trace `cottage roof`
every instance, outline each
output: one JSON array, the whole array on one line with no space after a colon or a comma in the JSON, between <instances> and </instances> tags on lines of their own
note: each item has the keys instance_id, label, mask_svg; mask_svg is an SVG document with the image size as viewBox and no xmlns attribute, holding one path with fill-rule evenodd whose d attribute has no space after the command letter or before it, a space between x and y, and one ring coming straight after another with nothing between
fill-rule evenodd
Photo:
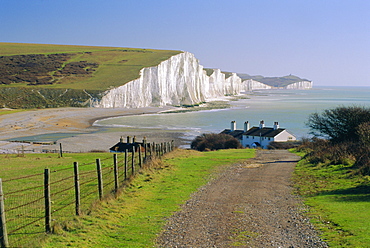
<instances>
[{"instance_id":1,"label":"cottage roof","mask_svg":"<svg viewBox=\"0 0 370 248\"><path fill-rule=\"evenodd\" d=\"M241 139L242 139L242 136L244 132L244 130L237 130L231 131L231 129L226 129L224 130L220 133L227 134L228 134L234 137L234 138Z\"/></svg>"},{"instance_id":2,"label":"cottage roof","mask_svg":"<svg viewBox=\"0 0 370 248\"><path fill-rule=\"evenodd\" d=\"M270 137L274 137L281 133L282 132L286 130L287 129L279 128L277 129L265 127L261 128L257 127L252 127L247 131L242 134L248 136L253 136Z\"/></svg>"},{"instance_id":3,"label":"cottage roof","mask_svg":"<svg viewBox=\"0 0 370 248\"><path fill-rule=\"evenodd\" d=\"M132 152L134 146L135 148L139 147L139 145L143 146L143 143L138 142L132 143L128 143L118 142L118 143L110 148L110 151L119 152L125 152L123 151L128 150L128 152Z\"/></svg>"}]
</instances>

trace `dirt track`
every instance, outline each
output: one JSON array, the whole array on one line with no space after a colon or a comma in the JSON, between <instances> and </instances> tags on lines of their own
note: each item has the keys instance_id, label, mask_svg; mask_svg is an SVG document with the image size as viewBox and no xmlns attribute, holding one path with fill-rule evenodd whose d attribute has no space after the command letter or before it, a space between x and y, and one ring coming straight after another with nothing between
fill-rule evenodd
<instances>
[{"instance_id":1,"label":"dirt track","mask_svg":"<svg viewBox=\"0 0 370 248\"><path fill-rule=\"evenodd\" d=\"M303 207L298 196L292 195L292 189L290 179L295 165L299 158L295 155L283 150L259 150L255 158L247 160L243 163L232 166L193 195L191 199L182 206L182 210L178 212L168 220L168 224L158 240L158 247L266 247L327 247L327 245L318 238L316 232L305 217L301 215Z\"/></svg>"}]
</instances>

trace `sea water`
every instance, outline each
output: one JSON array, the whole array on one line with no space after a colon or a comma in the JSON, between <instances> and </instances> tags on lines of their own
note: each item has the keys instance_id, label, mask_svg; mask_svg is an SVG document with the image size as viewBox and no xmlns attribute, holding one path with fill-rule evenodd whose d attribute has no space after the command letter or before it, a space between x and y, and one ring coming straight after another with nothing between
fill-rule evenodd
<instances>
[{"instance_id":1,"label":"sea water","mask_svg":"<svg viewBox=\"0 0 370 248\"><path fill-rule=\"evenodd\" d=\"M182 113L156 114L111 118L98 121L94 125L114 128L121 127L125 127L173 130L181 131L190 140L203 133L218 133L225 129L229 129L231 121L235 120L237 124L237 129L243 129L245 120L250 123L250 127L254 126L258 126L260 121L264 120L266 127L272 127L274 122L278 122L281 128L285 128L299 139L305 137L309 137L309 129L306 124L310 114L332 108L343 106L363 106L370 107L370 87L314 87L313 89L307 90L266 90L254 91L252 95L245 95L250 99L244 99L236 101L231 101L231 108L219 110L212 110Z\"/></svg>"}]
</instances>

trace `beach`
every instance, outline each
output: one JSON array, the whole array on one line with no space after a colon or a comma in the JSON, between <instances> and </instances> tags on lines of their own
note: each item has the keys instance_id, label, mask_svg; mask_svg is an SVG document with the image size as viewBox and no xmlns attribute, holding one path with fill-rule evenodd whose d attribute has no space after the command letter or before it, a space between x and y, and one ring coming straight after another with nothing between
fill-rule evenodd
<instances>
[{"instance_id":1,"label":"beach","mask_svg":"<svg viewBox=\"0 0 370 248\"><path fill-rule=\"evenodd\" d=\"M105 109L101 108L67 108L47 109L33 110L0 115L0 153L16 153L22 150L28 152L43 152L56 150L60 150L60 143L65 152L109 151L109 148L117 143L122 135L125 141L127 136L131 137L136 136L136 140L141 141L145 136L148 141L157 143L164 142L175 141L175 145L180 145L184 142L181 139L182 133L178 131L142 129L138 128L124 128L111 130L107 128L92 126L96 120L120 116L152 114L175 109L175 107L148 107L134 109L120 108ZM45 140L50 142L43 143L42 138L36 139L32 143L32 136L46 137ZM53 135L57 136L61 134L57 141L52 139ZM6 141L10 139L14 140L12 142ZM26 142L14 142L15 141L28 141Z\"/></svg>"}]
</instances>

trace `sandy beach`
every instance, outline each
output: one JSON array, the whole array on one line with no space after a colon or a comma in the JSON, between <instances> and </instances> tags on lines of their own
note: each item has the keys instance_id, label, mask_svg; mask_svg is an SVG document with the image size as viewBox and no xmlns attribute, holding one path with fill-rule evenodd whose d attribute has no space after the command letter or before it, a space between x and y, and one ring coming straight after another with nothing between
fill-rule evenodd
<instances>
[{"instance_id":1,"label":"sandy beach","mask_svg":"<svg viewBox=\"0 0 370 248\"><path fill-rule=\"evenodd\" d=\"M64 151L74 152L103 151L108 151L110 147L117 143L121 137L136 136L137 140L142 140L145 136L149 142L154 142L159 143L174 140L177 146L185 144L181 137L183 133L178 131L138 129L111 129L91 126L97 120L111 117L132 115L151 114L174 109L174 107L147 107L145 108L130 109L122 108L107 109L97 108L67 108L47 109L18 112L4 115L0 115L0 153L15 153L21 150L39 152L50 150L58 150L61 142ZM34 144L19 142L9 142L5 140L11 139L20 141L25 140L30 136L41 135L50 136L62 133L62 138L57 139L57 143L48 145L40 144Z\"/></svg>"}]
</instances>

